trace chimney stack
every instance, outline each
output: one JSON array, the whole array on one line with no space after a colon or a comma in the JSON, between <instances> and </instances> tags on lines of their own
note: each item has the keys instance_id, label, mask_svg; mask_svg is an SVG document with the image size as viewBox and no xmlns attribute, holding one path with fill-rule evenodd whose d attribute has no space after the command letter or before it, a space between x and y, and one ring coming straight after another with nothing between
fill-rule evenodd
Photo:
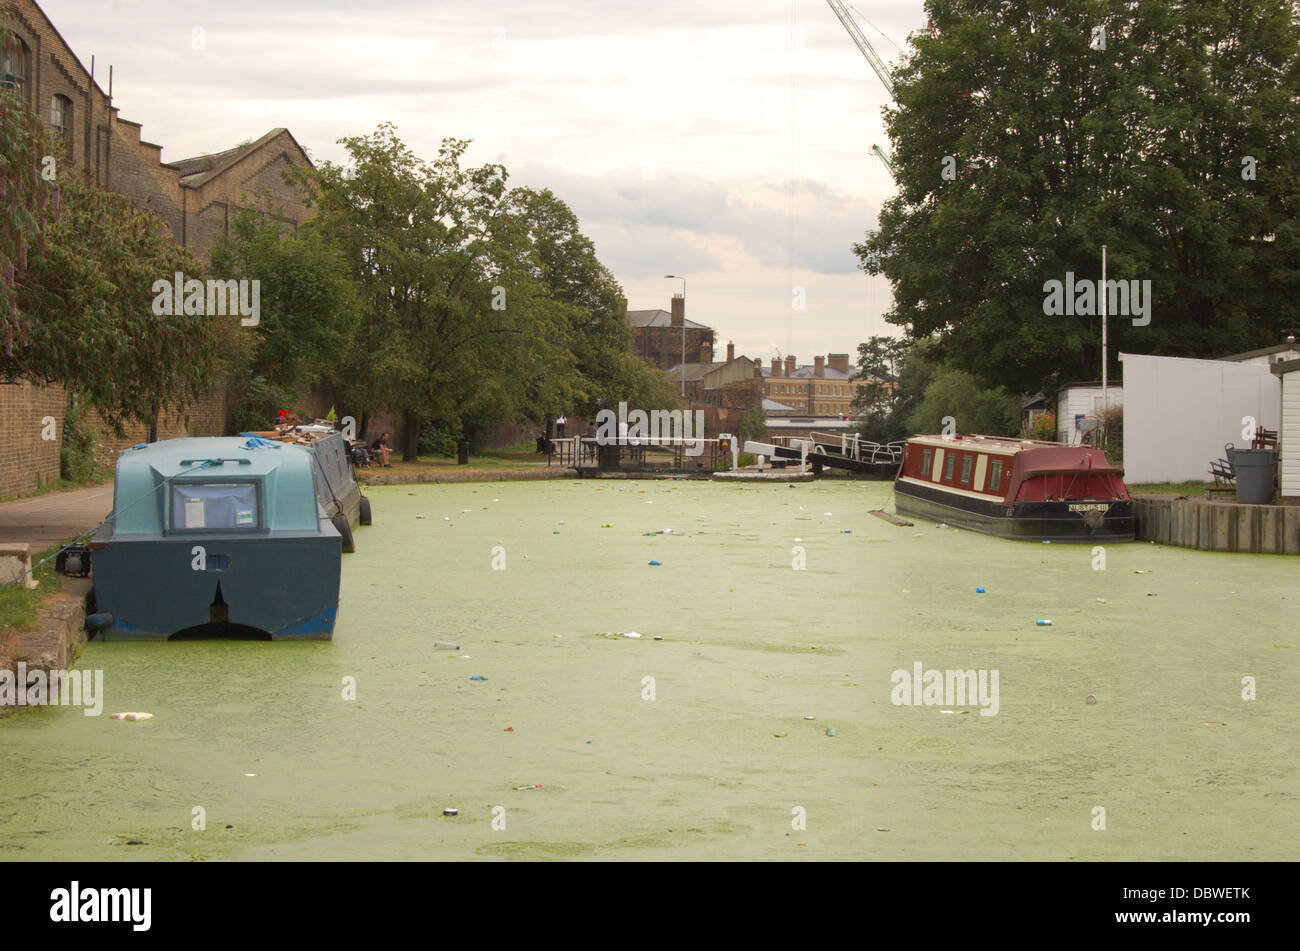
<instances>
[{"instance_id":1,"label":"chimney stack","mask_svg":"<svg viewBox=\"0 0 1300 951\"><path fill-rule=\"evenodd\" d=\"M735 358L734 346L734 342L728 342L726 354L727 363L733 362Z\"/></svg>"},{"instance_id":2,"label":"chimney stack","mask_svg":"<svg viewBox=\"0 0 1300 951\"><path fill-rule=\"evenodd\" d=\"M707 337L701 341L699 350L700 356L700 362L703 364L710 364L713 362L712 349L712 343Z\"/></svg>"},{"instance_id":3,"label":"chimney stack","mask_svg":"<svg viewBox=\"0 0 1300 951\"><path fill-rule=\"evenodd\" d=\"M827 360L829 366L846 374L850 373L849 364L849 354L829 354Z\"/></svg>"},{"instance_id":4,"label":"chimney stack","mask_svg":"<svg viewBox=\"0 0 1300 951\"><path fill-rule=\"evenodd\" d=\"M674 328L682 328L684 325L684 297L679 294L674 294L671 304L671 319L670 326Z\"/></svg>"},{"instance_id":5,"label":"chimney stack","mask_svg":"<svg viewBox=\"0 0 1300 951\"><path fill-rule=\"evenodd\" d=\"M797 367L797 361L796 357L792 355L788 355L785 359L785 371L784 375L791 378L794 374Z\"/></svg>"},{"instance_id":6,"label":"chimney stack","mask_svg":"<svg viewBox=\"0 0 1300 951\"><path fill-rule=\"evenodd\" d=\"M778 358L773 357L770 361L770 377L780 377L782 374L781 364Z\"/></svg>"},{"instance_id":7,"label":"chimney stack","mask_svg":"<svg viewBox=\"0 0 1300 951\"><path fill-rule=\"evenodd\" d=\"M814 356L814 376L821 378L825 376L825 358L820 355Z\"/></svg>"},{"instance_id":8,"label":"chimney stack","mask_svg":"<svg viewBox=\"0 0 1300 951\"><path fill-rule=\"evenodd\" d=\"M761 361L753 361L754 378L761 380L762 376L762 372Z\"/></svg>"}]
</instances>

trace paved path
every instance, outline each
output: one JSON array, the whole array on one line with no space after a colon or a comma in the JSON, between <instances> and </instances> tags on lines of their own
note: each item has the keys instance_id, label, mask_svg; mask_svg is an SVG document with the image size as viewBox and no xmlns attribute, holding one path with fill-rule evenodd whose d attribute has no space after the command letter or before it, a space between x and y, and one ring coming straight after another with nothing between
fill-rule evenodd
<instances>
[{"instance_id":1,"label":"paved path","mask_svg":"<svg viewBox=\"0 0 1300 951\"><path fill-rule=\"evenodd\" d=\"M25 542L30 545L32 555L77 536L97 526L112 511L113 485L109 484L65 492L51 492L41 495L0 504L0 542Z\"/></svg>"}]
</instances>

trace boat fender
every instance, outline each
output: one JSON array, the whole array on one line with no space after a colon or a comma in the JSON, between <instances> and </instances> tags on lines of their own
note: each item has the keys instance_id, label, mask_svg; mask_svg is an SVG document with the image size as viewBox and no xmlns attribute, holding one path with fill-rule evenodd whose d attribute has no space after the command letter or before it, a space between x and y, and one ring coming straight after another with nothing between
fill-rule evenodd
<instances>
[{"instance_id":1,"label":"boat fender","mask_svg":"<svg viewBox=\"0 0 1300 951\"><path fill-rule=\"evenodd\" d=\"M371 509L370 500L364 496L360 498L359 507L359 524L363 526L368 526L372 524Z\"/></svg>"},{"instance_id":2,"label":"boat fender","mask_svg":"<svg viewBox=\"0 0 1300 951\"><path fill-rule=\"evenodd\" d=\"M339 533L342 539L342 551L350 553L356 551L353 535L348 521L346 515L341 512L332 516L331 521L334 526Z\"/></svg>"},{"instance_id":3,"label":"boat fender","mask_svg":"<svg viewBox=\"0 0 1300 951\"><path fill-rule=\"evenodd\" d=\"M87 615L84 621L86 629L93 632L105 629L112 626L115 620L114 615L110 612L101 612Z\"/></svg>"}]
</instances>

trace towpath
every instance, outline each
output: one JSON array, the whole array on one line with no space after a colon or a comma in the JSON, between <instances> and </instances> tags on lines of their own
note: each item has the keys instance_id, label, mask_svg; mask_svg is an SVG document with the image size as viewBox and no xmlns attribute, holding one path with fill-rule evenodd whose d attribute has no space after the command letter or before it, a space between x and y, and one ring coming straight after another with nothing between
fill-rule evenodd
<instances>
[{"instance_id":1,"label":"towpath","mask_svg":"<svg viewBox=\"0 0 1300 951\"><path fill-rule=\"evenodd\" d=\"M113 484L108 484L64 492L49 492L42 495L0 503L0 543L28 543L33 555L48 548L77 536L96 526L111 513L113 498Z\"/></svg>"}]
</instances>

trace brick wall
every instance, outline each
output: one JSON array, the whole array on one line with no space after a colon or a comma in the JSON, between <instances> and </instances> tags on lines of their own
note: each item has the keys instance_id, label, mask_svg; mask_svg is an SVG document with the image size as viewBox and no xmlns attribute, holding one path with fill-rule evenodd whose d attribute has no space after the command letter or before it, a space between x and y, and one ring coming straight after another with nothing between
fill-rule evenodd
<instances>
[{"instance_id":1,"label":"brick wall","mask_svg":"<svg viewBox=\"0 0 1300 951\"><path fill-rule=\"evenodd\" d=\"M65 394L60 387L40 387L24 382L15 384L0 385L0 496L31 492L58 479L60 472L59 450L64 418ZM49 431L44 422L49 416L54 418L53 439L42 439L43 431Z\"/></svg>"}]
</instances>

